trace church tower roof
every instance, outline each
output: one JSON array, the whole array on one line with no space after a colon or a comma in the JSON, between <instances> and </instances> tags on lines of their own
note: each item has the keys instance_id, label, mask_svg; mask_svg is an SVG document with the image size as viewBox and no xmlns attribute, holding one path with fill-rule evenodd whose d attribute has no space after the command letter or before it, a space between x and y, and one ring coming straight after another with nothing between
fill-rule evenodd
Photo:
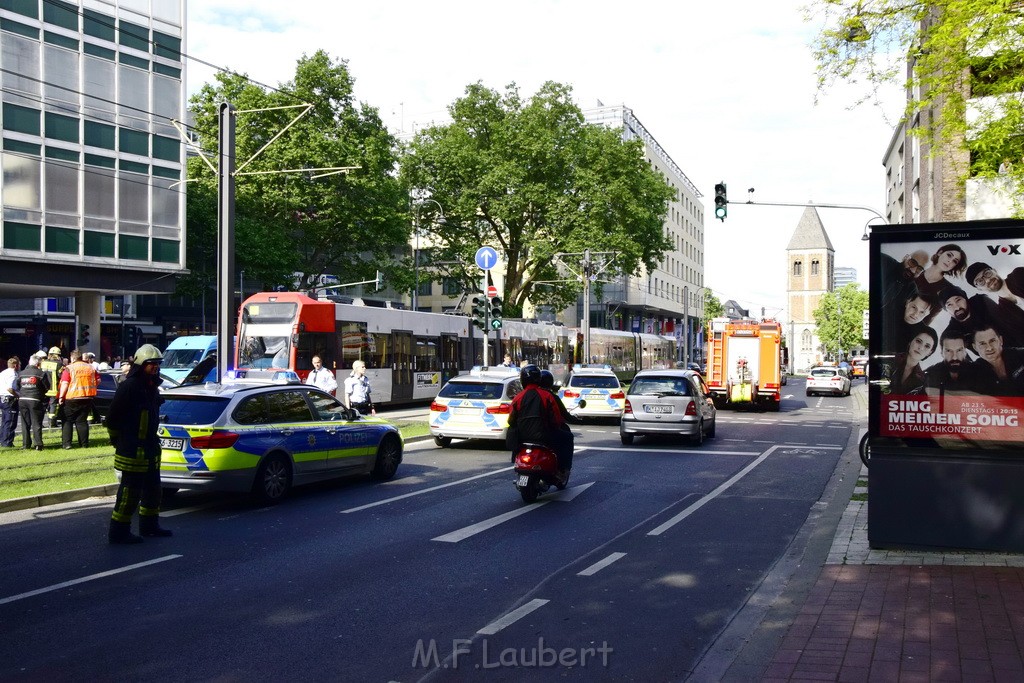
<instances>
[{"instance_id":1,"label":"church tower roof","mask_svg":"<svg viewBox=\"0 0 1024 683\"><path fill-rule=\"evenodd\" d=\"M809 205L805 210L787 247L787 251L792 250L825 249L829 251L834 251L833 247L823 225L815 207Z\"/></svg>"}]
</instances>

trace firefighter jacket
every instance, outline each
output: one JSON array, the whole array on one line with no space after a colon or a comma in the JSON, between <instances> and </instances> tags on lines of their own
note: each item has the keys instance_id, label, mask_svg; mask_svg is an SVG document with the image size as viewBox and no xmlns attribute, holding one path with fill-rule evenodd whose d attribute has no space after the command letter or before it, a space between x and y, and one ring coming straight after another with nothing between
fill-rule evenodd
<instances>
[{"instance_id":1,"label":"firefighter jacket","mask_svg":"<svg viewBox=\"0 0 1024 683\"><path fill-rule=\"evenodd\" d=\"M118 386L106 419L106 424L111 441L115 449L115 468L123 472L145 472L160 460L161 449L158 435L159 411L162 400L158 387L160 380L159 375L151 376L145 372L144 365L133 366L128 375Z\"/></svg>"},{"instance_id":2,"label":"firefighter jacket","mask_svg":"<svg viewBox=\"0 0 1024 683\"><path fill-rule=\"evenodd\" d=\"M57 396L59 388L60 376L64 366L59 358L57 359L45 359L40 361L39 368L49 376L49 385L45 396Z\"/></svg>"},{"instance_id":3,"label":"firefighter jacket","mask_svg":"<svg viewBox=\"0 0 1024 683\"><path fill-rule=\"evenodd\" d=\"M61 379L60 398L64 400L72 400L90 398L94 398L97 394L99 378L97 373L91 364L80 360L72 363L66 368Z\"/></svg>"}]
</instances>

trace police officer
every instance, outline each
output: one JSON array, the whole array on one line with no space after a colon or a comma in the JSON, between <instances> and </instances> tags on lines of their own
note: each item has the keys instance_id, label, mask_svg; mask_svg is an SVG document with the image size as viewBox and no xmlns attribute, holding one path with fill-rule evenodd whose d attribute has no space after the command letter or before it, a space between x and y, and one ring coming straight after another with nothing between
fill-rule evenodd
<instances>
[{"instance_id":1,"label":"police officer","mask_svg":"<svg viewBox=\"0 0 1024 683\"><path fill-rule=\"evenodd\" d=\"M19 378L19 407L22 426L22 445L24 449L33 448L37 451L43 450L42 429L43 419L46 413L47 401L46 394L49 388L50 376L39 367L41 361L47 357L41 350L29 358L28 365Z\"/></svg>"},{"instance_id":2,"label":"police officer","mask_svg":"<svg viewBox=\"0 0 1024 683\"><path fill-rule=\"evenodd\" d=\"M142 537L170 537L172 532L160 526L158 517L161 503L160 461L161 449L158 435L159 409L162 400L158 388L161 381L159 374L162 353L151 344L143 344L136 352L128 375L118 386L107 416L106 424L115 452L114 464L121 476L110 524L108 539L111 544L132 544L142 542ZM131 533L131 522L137 508L139 515L141 537Z\"/></svg>"}]
</instances>

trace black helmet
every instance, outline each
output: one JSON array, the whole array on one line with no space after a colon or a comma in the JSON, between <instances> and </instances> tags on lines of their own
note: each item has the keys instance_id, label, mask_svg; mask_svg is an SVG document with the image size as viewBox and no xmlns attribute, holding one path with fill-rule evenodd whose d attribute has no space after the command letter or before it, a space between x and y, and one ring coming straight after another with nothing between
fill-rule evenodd
<instances>
[{"instance_id":1,"label":"black helmet","mask_svg":"<svg viewBox=\"0 0 1024 683\"><path fill-rule=\"evenodd\" d=\"M542 370L540 373L540 379L538 383L543 388L549 390L553 388L554 384L554 376L550 371L546 370Z\"/></svg>"},{"instance_id":2,"label":"black helmet","mask_svg":"<svg viewBox=\"0 0 1024 683\"><path fill-rule=\"evenodd\" d=\"M530 363L522 368L520 374L520 380L524 387L535 384L539 384L541 377L541 371L539 367Z\"/></svg>"}]
</instances>

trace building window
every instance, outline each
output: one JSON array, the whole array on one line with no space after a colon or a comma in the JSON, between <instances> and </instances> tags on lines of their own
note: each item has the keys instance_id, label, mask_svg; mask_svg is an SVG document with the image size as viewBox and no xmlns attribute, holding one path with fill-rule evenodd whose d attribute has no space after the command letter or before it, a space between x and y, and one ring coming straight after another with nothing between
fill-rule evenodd
<instances>
[{"instance_id":1,"label":"building window","mask_svg":"<svg viewBox=\"0 0 1024 683\"><path fill-rule=\"evenodd\" d=\"M68 103L76 108L79 103L79 73L80 57L76 44L74 51L60 47L46 45L43 50L44 60L44 100Z\"/></svg>"},{"instance_id":2,"label":"building window","mask_svg":"<svg viewBox=\"0 0 1024 683\"><path fill-rule=\"evenodd\" d=\"M86 146L98 147L111 150L116 150L116 129L114 126L87 120L84 123L84 142Z\"/></svg>"},{"instance_id":3,"label":"building window","mask_svg":"<svg viewBox=\"0 0 1024 683\"><path fill-rule=\"evenodd\" d=\"M56 0L47 0L43 5L43 15L44 21L72 31L77 32L79 28L78 23L78 9L67 3Z\"/></svg>"},{"instance_id":4,"label":"building window","mask_svg":"<svg viewBox=\"0 0 1024 683\"><path fill-rule=\"evenodd\" d=\"M818 275L820 268L820 264L818 260L813 260L811 264L811 275Z\"/></svg>"},{"instance_id":5,"label":"building window","mask_svg":"<svg viewBox=\"0 0 1024 683\"><path fill-rule=\"evenodd\" d=\"M149 156L149 134L122 128L119 130L120 144L120 152L128 154L133 154L143 156Z\"/></svg>"},{"instance_id":6,"label":"building window","mask_svg":"<svg viewBox=\"0 0 1024 683\"><path fill-rule=\"evenodd\" d=\"M148 260L148 239L144 237L140 237L128 235L120 235L119 241L120 249L120 258L145 261Z\"/></svg>"},{"instance_id":7,"label":"building window","mask_svg":"<svg viewBox=\"0 0 1024 683\"><path fill-rule=\"evenodd\" d=\"M179 261L179 253L180 247L178 241L153 238L153 262L176 263Z\"/></svg>"},{"instance_id":8,"label":"building window","mask_svg":"<svg viewBox=\"0 0 1024 683\"><path fill-rule=\"evenodd\" d=\"M802 261L793 261L793 276L802 276Z\"/></svg>"},{"instance_id":9,"label":"building window","mask_svg":"<svg viewBox=\"0 0 1024 683\"><path fill-rule=\"evenodd\" d=\"M37 0L3 0L0 4L0 9L9 11L36 19L38 19L38 4Z\"/></svg>"},{"instance_id":10,"label":"building window","mask_svg":"<svg viewBox=\"0 0 1024 683\"><path fill-rule=\"evenodd\" d=\"M75 229L60 228L47 226L45 230L46 252L50 253L71 254L79 254L79 231Z\"/></svg>"},{"instance_id":11,"label":"building window","mask_svg":"<svg viewBox=\"0 0 1024 683\"><path fill-rule=\"evenodd\" d=\"M812 350L813 335L810 330L804 330L801 334L801 349L804 351L808 351Z\"/></svg>"},{"instance_id":12,"label":"building window","mask_svg":"<svg viewBox=\"0 0 1024 683\"><path fill-rule=\"evenodd\" d=\"M114 258L115 254L115 239L113 234L90 231L84 231L84 253L86 256Z\"/></svg>"},{"instance_id":13,"label":"building window","mask_svg":"<svg viewBox=\"0 0 1024 683\"><path fill-rule=\"evenodd\" d=\"M62 141L75 143L79 143L79 126L78 119L48 112L45 112L45 137Z\"/></svg>"},{"instance_id":14,"label":"building window","mask_svg":"<svg viewBox=\"0 0 1024 683\"><path fill-rule=\"evenodd\" d=\"M153 135L153 157L169 161L179 161L180 157L180 143L178 140L163 136Z\"/></svg>"},{"instance_id":15,"label":"building window","mask_svg":"<svg viewBox=\"0 0 1024 683\"><path fill-rule=\"evenodd\" d=\"M4 247L7 249L14 249L39 252L41 248L41 243L40 226L13 222L5 221L3 225L3 231Z\"/></svg>"},{"instance_id":16,"label":"building window","mask_svg":"<svg viewBox=\"0 0 1024 683\"><path fill-rule=\"evenodd\" d=\"M41 202L41 160L37 157L29 157L22 154L6 152L3 155L3 199L5 211L12 209L21 209L39 211Z\"/></svg>"},{"instance_id":17,"label":"building window","mask_svg":"<svg viewBox=\"0 0 1024 683\"><path fill-rule=\"evenodd\" d=\"M3 129L37 136L40 135L40 111L38 110L7 103L3 103Z\"/></svg>"},{"instance_id":18,"label":"building window","mask_svg":"<svg viewBox=\"0 0 1024 683\"><path fill-rule=\"evenodd\" d=\"M77 215L79 209L78 204L78 184L79 180L78 165L59 161L47 161L44 166L45 176L46 202L46 211L65 214ZM51 251L49 246L51 238L47 235L47 251ZM73 253L78 253L77 245Z\"/></svg>"},{"instance_id":19,"label":"building window","mask_svg":"<svg viewBox=\"0 0 1024 683\"><path fill-rule=\"evenodd\" d=\"M121 20L119 23L119 40L120 44L126 47L149 52L149 33L147 28L145 27Z\"/></svg>"},{"instance_id":20,"label":"building window","mask_svg":"<svg viewBox=\"0 0 1024 683\"><path fill-rule=\"evenodd\" d=\"M452 297L461 295L463 289L463 285L461 281L455 278L444 278L442 282L442 291L444 296Z\"/></svg>"},{"instance_id":21,"label":"building window","mask_svg":"<svg viewBox=\"0 0 1024 683\"><path fill-rule=\"evenodd\" d=\"M84 9L83 32L87 35L113 42L115 38L115 31L113 18L107 15L88 9Z\"/></svg>"}]
</instances>

